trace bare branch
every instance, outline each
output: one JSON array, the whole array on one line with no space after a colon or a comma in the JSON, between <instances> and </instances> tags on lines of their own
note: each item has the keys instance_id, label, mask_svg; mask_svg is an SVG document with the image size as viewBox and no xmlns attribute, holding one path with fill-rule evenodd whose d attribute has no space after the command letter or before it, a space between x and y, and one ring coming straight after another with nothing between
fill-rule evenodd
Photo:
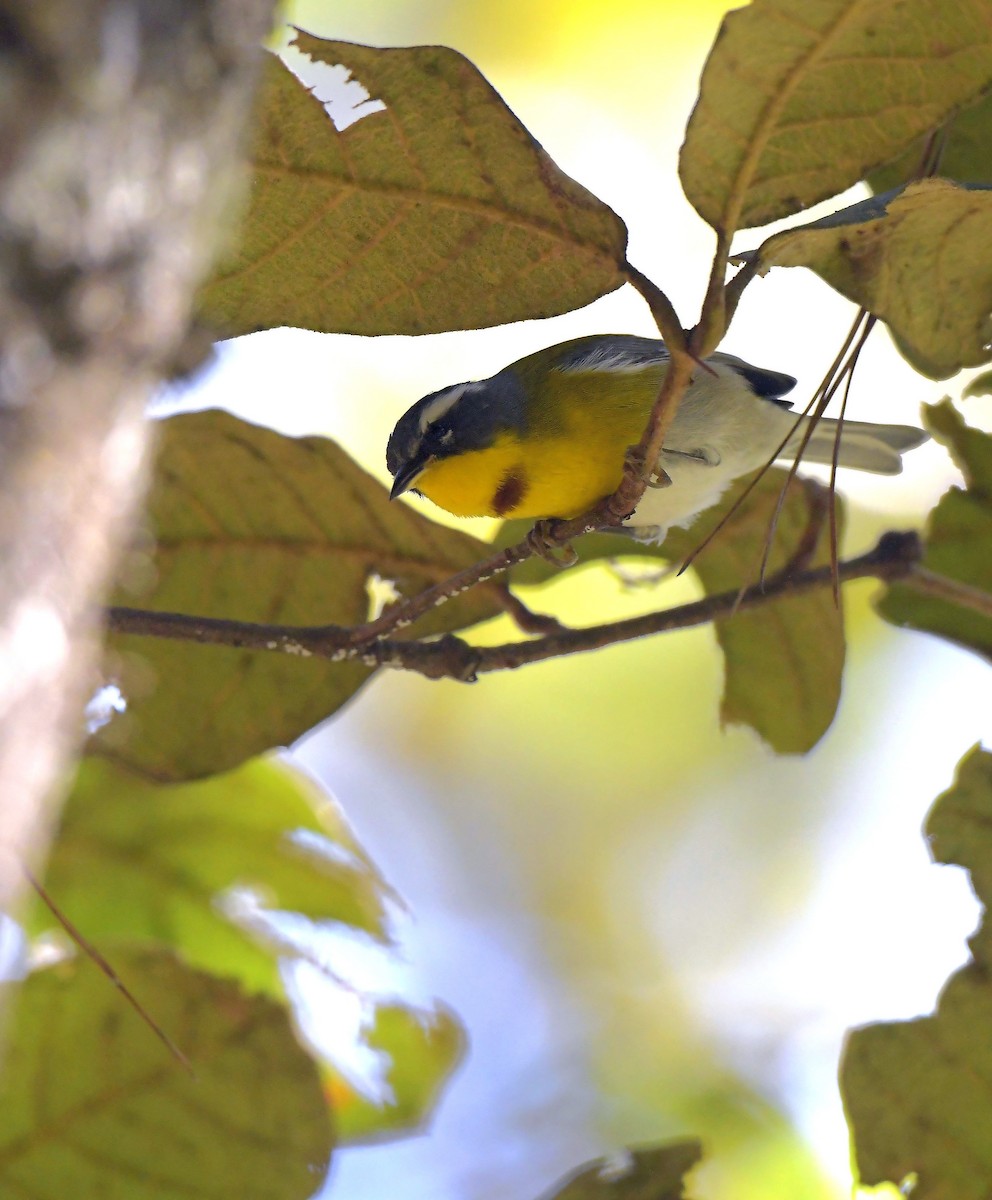
<instances>
[{"instance_id":1,"label":"bare branch","mask_svg":"<svg viewBox=\"0 0 992 1200\"><path fill-rule=\"evenodd\" d=\"M381 639L356 645L353 630L339 626L297 627L270 625L113 607L107 611L108 628L118 632L343 661L358 661L367 666L411 670L429 677L473 681L480 673L518 668L529 663L591 650L655 634L712 622L740 611L773 602L783 596L800 594L832 583L832 568L827 566L799 572L789 572L742 591L735 590L657 613L583 629L552 632L537 639L491 647L475 647L451 635L424 642ZM842 583L857 578L873 577L890 581L910 577L922 553L916 533L888 533L867 554L837 565L837 576Z\"/></svg>"}]
</instances>

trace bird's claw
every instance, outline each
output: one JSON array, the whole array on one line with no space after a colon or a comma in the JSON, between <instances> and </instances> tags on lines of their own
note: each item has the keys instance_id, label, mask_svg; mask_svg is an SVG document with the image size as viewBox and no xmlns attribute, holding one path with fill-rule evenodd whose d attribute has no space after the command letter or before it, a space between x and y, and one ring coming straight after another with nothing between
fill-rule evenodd
<instances>
[{"instance_id":1,"label":"bird's claw","mask_svg":"<svg viewBox=\"0 0 992 1200\"><path fill-rule=\"evenodd\" d=\"M631 446L626 449L625 456L625 472L636 479L643 478L645 471L645 462L643 454L637 446ZM671 486L673 480L659 464L656 464L647 476L645 487L659 489Z\"/></svg>"},{"instance_id":2,"label":"bird's claw","mask_svg":"<svg viewBox=\"0 0 992 1200\"><path fill-rule=\"evenodd\" d=\"M570 567L578 561L578 557L571 544L557 541L556 529L560 522L553 519L545 519L537 521L526 537L526 541L531 550L537 555L556 566L562 568Z\"/></svg>"}]
</instances>

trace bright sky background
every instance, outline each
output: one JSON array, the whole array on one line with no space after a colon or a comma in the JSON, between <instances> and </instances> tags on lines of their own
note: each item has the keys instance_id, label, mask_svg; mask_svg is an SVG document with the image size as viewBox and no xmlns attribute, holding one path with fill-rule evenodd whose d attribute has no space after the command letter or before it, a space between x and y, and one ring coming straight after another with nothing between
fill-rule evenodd
<instances>
[{"instance_id":1,"label":"bright sky background","mask_svg":"<svg viewBox=\"0 0 992 1200\"><path fill-rule=\"evenodd\" d=\"M302 757L341 801L365 844L412 911L402 977L416 994L440 997L465 1020L473 1046L427 1137L340 1155L331 1194L340 1200L533 1200L562 1173L621 1142L694 1132L691 1123L662 1125L647 1100L650 1055L677 1057L664 1038L665 1013L693 1012L696 1036L794 1120L841 1196L849 1186L846 1132L834 1078L842 1032L853 1023L927 1012L948 972L963 961L978 912L962 871L932 866L919 831L926 811L972 743L990 736L987 667L974 657L938 641L884 627L867 612L863 587L852 605L852 647L840 717L822 745L804 760L773 759L747 732L715 730L720 678L708 630L463 687L381 677L301 750ZM712 235L687 205L675 176L678 146L722 4L489 3L476 6L301 3L294 19L315 33L383 44L444 41L472 57L560 166L613 206L631 228L630 260L664 286L687 324L695 318L712 247ZM384 444L394 421L418 397L447 383L486 376L530 350L588 332L655 332L641 299L627 288L579 312L545 322L424 338L359 339L279 330L230 343L188 403L223 406L288 432L327 432L384 480ZM778 271L750 286L724 349L800 378L797 397L807 399L846 331L853 309L805 272ZM889 525L915 524L956 476L943 452L931 445L913 454L899 480L844 476L841 489L857 503L847 550L856 553ZM914 421L919 402L960 390L917 377L877 330L859 367L849 414L858 419ZM592 620L601 607L675 602L681 591L624 596L614 579L585 577L559 585L570 619ZM733 1195L718 1171L709 1171L703 1195ZM990 406L971 400L966 415L988 421ZM550 735L548 747L534 749L535 727Z\"/></svg>"}]
</instances>

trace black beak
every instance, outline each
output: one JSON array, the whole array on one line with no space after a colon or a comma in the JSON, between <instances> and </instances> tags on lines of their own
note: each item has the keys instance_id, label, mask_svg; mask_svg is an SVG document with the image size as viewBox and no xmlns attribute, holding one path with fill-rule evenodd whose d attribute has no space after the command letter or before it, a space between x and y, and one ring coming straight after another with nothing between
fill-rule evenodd
<instances>
[{"instance_id":1,"label":"black beak","mask_svg":"<svg viewBox=\"0 0 992 1200\"><path fill-rule=\"evenodd\" d=\"M390 493L390 500L395 499L410 489L423 470L434 460L431 455L416 454L410 460L399 467L394 478Z\"/></svg>"}]
</instances>

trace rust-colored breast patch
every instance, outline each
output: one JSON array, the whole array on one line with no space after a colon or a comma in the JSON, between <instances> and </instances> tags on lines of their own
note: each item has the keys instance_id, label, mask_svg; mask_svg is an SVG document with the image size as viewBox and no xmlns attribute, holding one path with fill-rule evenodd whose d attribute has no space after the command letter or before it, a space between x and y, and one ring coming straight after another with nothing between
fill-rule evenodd
<instances>
[{"instance_id":1,"label":"rust-colored breast patch","mask_svg":"<svg viewBox=\"0 0 992 1200\"><path fill-rule=\"evenodd\" d=\"M491 503L492 510L496 516L503 517L510 513L521 504L529 488L529 484L523 467L519 465L512 468L502 479L493 496Z\"/></svg>"}]
</instances>

